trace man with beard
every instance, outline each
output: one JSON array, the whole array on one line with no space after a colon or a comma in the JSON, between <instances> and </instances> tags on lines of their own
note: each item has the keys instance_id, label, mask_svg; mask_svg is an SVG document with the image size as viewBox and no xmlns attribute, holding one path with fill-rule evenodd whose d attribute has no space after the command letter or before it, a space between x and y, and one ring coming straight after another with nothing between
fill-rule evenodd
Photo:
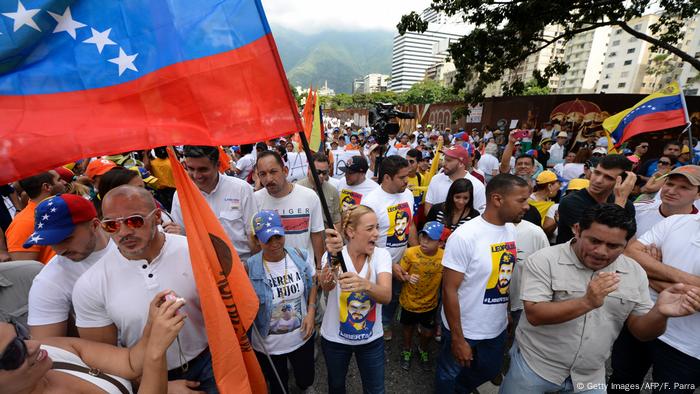
<instances>
[{"instance_id":1,"label":"man with beard","mask_svg":"<svg viewBox=\"0 0 700 394\"><path fill-rule=\"evenodd\" d=\"M632 163L623 155L607 155L601 159L591 173L590 183L588 187L569 194L561 200L558 210L559 214L558 230L556 243L561 244L573 238L573 226L578 222L585 212L599 205L606 203L614 203L624 208L630 216L635 217L635 209L633 203L628 198L634 187L637 177L631 170Z\"/></svg>"},{"instance_id":2,"label":"man with beard","mask_svg":"<svg viewBox=\"0 0 700 394\"><path fill-rule=\"evenodd\" d=\"M424 211L428 213L433 205L445 202L450 187L455 180L462 178L469 180L472 184L473 188L473 205L479 212L483 212L486 201L484 184L468 172L467 168L471 166L471 158L467 150L462 145L456 145L442 151L445 156L443 167L443 173L435 175L430 182L426 196L425 201Z\"/></svg>"},{"instance_id":3,"label":"man with beard","mask_svg":"<svg viewBox=\"0 0 700 394\"><path fill-rule=\"evenodd\" d=\"M528 202L530 187L522 178L508 174L501 174L494 177L486 187L487 204L484 214L461 225L448 239L443 259L443 300L442 321L443 344L438 359L436 374L436 392L470 392L499 374L506 338L506 329L508 322L508 284L506 268L502 274L498 264L492 263L500 261L512 265L517 258L515 226L511 223L520 221L529 208Z\"/></svg>"},{"instance_id":4,"label":"man with beard","mask_svg":"<svg viewBox=\"0 0 700 394\"><path fill-rule=\"evenodd\" d=\"M132 347L142 337L147 320L150 300L161 291L168 289L188 301L182 308L189 318L180 333L178 343L170 345L166 354L169 380L180 380L179 385L192 384L182 380L200 382L193 387L208 393L217 393L198 292L194 280L187 239L181 235L163 233L157 228L161 222L161 215L151 194L145 189L129 185L123 185L109 191L102 202L103 218L101 222L103 230L109 233L118 248L110 250L78 279L73 290L73 303L76 314L76 324L81 338L117 345Z\"/></svg>"},{"instance_id":5,"label":"man with beard","mask_svg":"<svg viewBox=\"0 0 700 394\"><path fill-rule=\"evenodd\" d=\"M115 246L100 228L100 223L94 205L86 199L78 195L64 194L44 200L37 206L36 213L39 220L35 226L35 231L28 239L26 245L48 245L57 253L35 278L29 294L28 319L32 337L36 339L69 336L69 333L75 333L74 318L71 314L73 288L78 278Z\"/></svg>"}]
</instances>

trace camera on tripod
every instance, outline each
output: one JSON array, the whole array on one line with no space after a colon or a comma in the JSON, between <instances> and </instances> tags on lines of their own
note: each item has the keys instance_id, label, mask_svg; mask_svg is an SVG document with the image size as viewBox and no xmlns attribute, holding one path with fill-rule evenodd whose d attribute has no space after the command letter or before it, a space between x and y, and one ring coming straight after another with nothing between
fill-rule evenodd
<instances>
[{"instance_id":1,"label":"camera on tripod","mask_svg":"<svg viewBox=\"0 0 700 394\"><path fill-rule=\"evenodd\" d=\"M375 103L375 108L369 111L369 122L371 127L375 130L374 135L378 144L383 145L387 144L389 140L389 134L397 134L400 128L399 124L390 121L397 118L400 119L415 119L415 113L399 111L395 109L395 105L391 103Z\"/></svg>"}]
</instances>

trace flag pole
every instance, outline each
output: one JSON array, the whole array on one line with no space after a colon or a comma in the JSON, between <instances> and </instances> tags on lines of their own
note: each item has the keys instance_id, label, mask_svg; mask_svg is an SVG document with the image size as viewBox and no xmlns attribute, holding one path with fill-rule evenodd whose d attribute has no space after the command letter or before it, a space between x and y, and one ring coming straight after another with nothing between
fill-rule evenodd
<instances>
[{"instance_id":1,"label":"flag pole","mask_svg":"<svg viewBox=\"0 0 700 394\"><path fill-rule=\"evenodd\" d=\"M692 124L690 121L686 103L684 93L681 87L679 82L680 93L683 107L685 113L685 117L687 124L686 129L688 133L688 139L690 155L691 159L691 164L694 160L695 156L693 140L692 135Z\"/></svg>"}]
</instances>

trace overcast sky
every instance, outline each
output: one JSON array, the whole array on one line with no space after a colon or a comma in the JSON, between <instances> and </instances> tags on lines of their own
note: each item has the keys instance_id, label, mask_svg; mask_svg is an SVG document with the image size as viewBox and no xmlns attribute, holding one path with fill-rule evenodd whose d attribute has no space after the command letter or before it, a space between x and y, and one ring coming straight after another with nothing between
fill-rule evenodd
<instances>
[{"instance_id":1,"label":"overcast sky","mask_svg":"<svg viewBox=\"0 0 700 394\"><path fill-rule=\"evenodd\" d=\"M271 27L280 26L303 32L315 33L320 31L329 29L351 31L377 29L395 31L395 27L402 15L415 11L419 13L429 6L431 0L288 0L261 0Z\"/></svg>"}]
</instances>

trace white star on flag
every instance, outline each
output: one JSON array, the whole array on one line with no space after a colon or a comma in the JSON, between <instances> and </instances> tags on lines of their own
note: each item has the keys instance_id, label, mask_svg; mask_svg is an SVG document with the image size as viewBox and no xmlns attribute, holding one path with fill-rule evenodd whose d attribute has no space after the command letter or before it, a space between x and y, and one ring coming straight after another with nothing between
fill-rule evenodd
<instances>
[{"instance_id":1,"label":"white star on flag","mask_svg":"<svg viewBox=\"0 0 700 394\"><path fill-rule=\"evenodd\" d=\"M51 214L52 213L55 213L56 212L56 208L54 207L50 209Z\"/></svg>"},{"instance_id":2,"label":"white star on flag","mask_svg":"<svg viewBox=\"0 0 700 394\"><path fill-rule=\"evenodd\" d=\"M278 234L279 234L279 230L278 229L274 229L273 232L273 233Z\"/></svg>"},{"instance_id":3,"label":"white star on flag","mask_svg":"<svg viewBox=\"0 0 700 394\"><path fill-rule=\"evenodd\" d=\"M35 244L39 241L44 239L39 236L40 235L32 235L30 241L31 243L35 243Z\"/></svg>"},{"instance_id":4,"label":"white star on flag","mask_svg":"<svg viewBox=\"0 0 700 394\"><path fill-rule=\"evenodd\" d=\"M266 226L269 227L272 225L270 223L266 223Z\"/></svg>"},{"instance_id":5,"label":"white star on flag","mask_svg":"<svg viewBox=\"0 0 700 394\"><path fill-rule=\"evenodd\" d=\"M66 32L74 39L76 39L76 29L87 26L81 22L75 21L72 17L70 7L67 7L62 15L47 11L54 19L58 22L53 32L53 33Z\"/></svg>"},{"instance_id":6,"label":"white star on flag","mask_svg":"<svg viewBox=\"0 0 700 394\"><path fill-rule=\"evenodd\" d=\"M106 45L116 45L116 43L110 39L109 40L109 35L112 29L110 28L102 32L98 31L91 27L92 37L89 38L83 41L83 43L91 43L95 44L99 53L101 53L103 49Z\"/></svg>"},{"instance_id":7,"label":"white star on flag","mask_svg":"<svg viewBox=\"0 0 700 394\"><path fill-rule=\"evenodd\" d=\"M51 206L52 204L53 206L53 199L49 200L49 201L47 205Z\"/></svg>"},{"instance_id":8,"label":"white star on flag","mask_svg":"<svg viewBox=\"0 0 700 394\"><path fill-rule=\"evenodd\" d=\"M43 223L39 222L37 225L37 228L41 229L42 227L43 229Z\"/></svg>"},{"instance_id":9,"label":"white star on flag","mask_svg":"<svg viewBox=\"0 0 700 394\"><path fill-rule=\"evenodd\" d=\"M134 71L138 71L138 70L133 63L138 55L138 53L131 55L127 55L121 47L119 51L119 55L117 58L109 59L108 61L115 64L119 65L119 75L120 77L127 68Z\"/></svg>"},{"instance_id":10,"label":"white star on flag","mask_svg":"<svg viewBox=\"0 0 700 394\"><path fill-rule=\"evenodd\" d=\"M42 217L42 222L43 220L47 220L49 219L49 215L48 214L44 214Z\"/></svg>"},{"instance_id":11,"label":"white star on flag","mask_svg":"<svg viewBox=\"0 0 700 394\"><path fill-rule=\"evenodd\" d=\"M33 28L36 30L41 32L41 30L33 19L34 16L42 10L40 9L33 9L27 10L19 0L18 2L18 7L16 12L7 13L3 13L3 15L14 20L14 24L13 31L15 32L25 25Z\"/></svg>"}]
</instances>

